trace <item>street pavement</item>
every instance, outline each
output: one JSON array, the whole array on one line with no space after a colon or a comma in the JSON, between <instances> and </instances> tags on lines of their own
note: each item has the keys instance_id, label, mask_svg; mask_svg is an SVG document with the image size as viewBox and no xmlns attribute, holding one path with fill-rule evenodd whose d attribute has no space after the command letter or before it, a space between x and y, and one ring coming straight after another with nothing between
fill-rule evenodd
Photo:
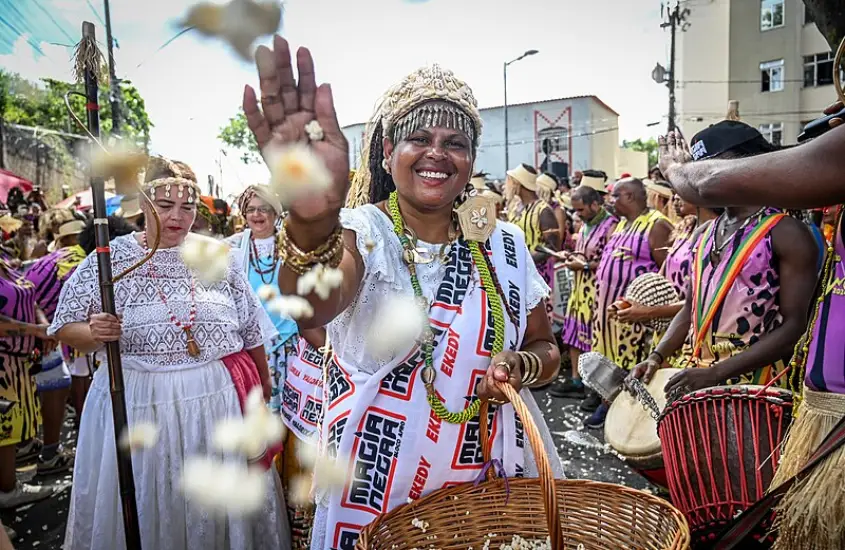
<instances>
[{"instance_id":1,"label":"street pavement","mask_svg":"<svg viewBox=\"0 0 845 550\"><path fill-rule=\"evenodd\" d=\"M579 478L621 484L629 487L655 492L649 482L632 470L610 449L603 442L602 430L583 430L582 423L588 414L579 410L577 400L553 398L544 390L538 390L534 393L538 404L544 414L558 449L568 478ZM33 479L34 483L55 485L59 488L57 494L47 500L12 511L0 512L2 522L16 531L17 537L13 542L16 550L61 550L69 503L71 476L69 472L57 476ZM65 446L73 447L76 435L72 425L72 419L67 419L65 429ZM32 480L34 475L34 465L18 470L19 479Z\"/></svg>"}]
</instances>

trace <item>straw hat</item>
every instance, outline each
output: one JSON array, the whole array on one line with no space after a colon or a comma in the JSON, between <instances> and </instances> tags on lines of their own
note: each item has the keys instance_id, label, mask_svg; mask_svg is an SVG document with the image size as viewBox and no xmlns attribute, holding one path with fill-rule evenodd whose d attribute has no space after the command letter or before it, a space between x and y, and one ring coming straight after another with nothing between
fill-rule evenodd
<instances>
[{"instance_id":1,"label":"straw hat","mask_svg":"<svg viewBox=\"0 0 845 550\"><path fill-rule=\"evenodd\" d=\"M673 190L668 182L660 180L655 181L649 180L644 180L644 185L647 190L652 192L659 196L667 199L671 199L673 195Z\"/></svg>"},{"instance_id":2,"label":"straw hat","mask_svg":"<svg viewBox=\"0 0 845 550\"><path fill-rule=\"evenodd\" d=\"M8 214L4 214L0 219L0 229L8 233L16 232L24 223L19 219L15 218Z\"/></svg>"},{"instance_id":3,"label":"straw hat","mask_svg":"<svg viewBox=\"0 0 845 550\"><path fill-rule=\"evenodd\" d=\"M556 181L552 177L545 173L543 173L536 178L536 182L537 186L542 187L548 189L552 193L557 190L558 185Z\"/></svg>"},{"instance_id":4,"label":"straw hat","mask_svg":"<svg viewBox=\"0 0 845 550\"><path fill-rule=\"evenodd\" d=\"M65 237L77 235L83 232L85 228L85 222L78 220L72 220L61 225L58 233L56 236L56 241L60 240Z\"/></svg>"},{"instance_id":5,"label":"straw hat","mask_svg":"<svg viewBox=\"0 0 845 550\"><path fill-rule=\"evenodd\" d=\"M593 189L598 192L604 194L609 193L604 179L601 178L584 175L581 180L580 185L586 187Z\"/></svg>"},{"instance_id":6,"label":"straw hat","mask_svg":"<svg viewBox=\"0 0 845 550\"><path fill-rule=\"evenodd\" d=\"M133 218L142 215L143 213L140 207L140 202L138 197L123 197L120 202L120 207L115 211L115 215L124 218Z\"/></svg>"},{"instance_id":7,"label":"straw hat","mask_svg":"<svg viewBox=\"0 0 845 550\"><path fill-rule=\"evenodd\" d=\"M473 176L470 180L470 184L477 190L482 191L487 189L486 180L486 174L480 174Z\"/></svg>"},{"instance_id":8,"label":"straw hat","mask_svg":"<svg viewBox=\"0 0 845 550\"><path fill-rule=\"evenodd\" d=\"M507 172L507 175L519 183L528 190L533 191L537 191L537 181L538 175L529 171L526 164L520 164L519 166Z\"/></svg>"}]
</instances>

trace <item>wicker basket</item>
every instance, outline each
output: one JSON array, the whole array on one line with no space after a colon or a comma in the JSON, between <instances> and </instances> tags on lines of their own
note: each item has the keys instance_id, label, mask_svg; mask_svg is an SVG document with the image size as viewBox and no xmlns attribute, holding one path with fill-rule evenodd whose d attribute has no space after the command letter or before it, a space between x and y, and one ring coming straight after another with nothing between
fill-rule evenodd
<instances>
[{"instance_id":1,"label":"wicker basket","mask_svg":"<svg viewBox=\"0 0 845 550\"><path fill-rule=\"evenodd\" d=\"M497 549L516 535L529 539L544 539L551 534L554 550L576 550L581 544L585 550L620 550L624 549L679 550L689 549L690 535L687 521L679 511L666 501L647 493L619 485L582 480L554 480L538 429L519 395L508 385L499 385L514 406L525 427L525 433L537 458L539 479L493 479L493 468L488 469L488 481L477 485L465 484L436 491L413 503L401 506L378 518L363 530L355 547L359 550L399 550L426 549L453 550L482 549L488 539L490 549ZM481 433L487 433L487 404L483 402L481 413ZM429 523L425 531L411 525L414 519ZM490 453L488 438L483 438L485 459L489 461Z\"/></svg>"}]
</instances>

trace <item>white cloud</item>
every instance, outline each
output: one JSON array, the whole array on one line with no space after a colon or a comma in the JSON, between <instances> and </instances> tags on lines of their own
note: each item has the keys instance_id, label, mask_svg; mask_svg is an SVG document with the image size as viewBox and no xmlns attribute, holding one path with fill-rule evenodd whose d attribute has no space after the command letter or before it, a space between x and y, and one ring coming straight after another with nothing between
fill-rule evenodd
<instances>
[{"instance_id":1,"label":"white cloud","mask_svg":"<svg viewBox=\"0 0 845 550\"><path fill-rule=\"evenodd\" d=\"M44 55L39 54L30 43L28 35L21 35L14 44L13 51L6 55L0 55L0 67L7 71L18 74L27 80L36 81L41 78L49 78L67 81L72 81L71 49L63 46L49 44L43 42L38 45Z\"/></svg>"}]
</instances>

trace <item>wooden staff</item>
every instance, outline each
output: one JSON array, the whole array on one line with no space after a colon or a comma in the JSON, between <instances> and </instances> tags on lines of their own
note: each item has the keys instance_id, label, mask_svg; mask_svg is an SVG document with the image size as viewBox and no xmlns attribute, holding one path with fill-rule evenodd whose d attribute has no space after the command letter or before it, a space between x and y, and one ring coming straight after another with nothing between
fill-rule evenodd
<instances>
[{"instance_id":1,"label":"wooden staff","mask_svg":"<svg viewBox=\"0 0 845 550\"><path fill-rule=\"evenodd\" d=\"M117 443L128 427L123 376L119 342L106 342L115 440L116 445L119 488L127 550L141 550L141 543L135 492L134 478L130 451L119 448ZM116 316L113 279L110 254L108 226L105 199L105 184L102 177L90 177L93 204L95 237L102 311ZM82 41L77 51L77 67L81 66L84 80L88 131L97 139L100 135L98 93L98 77L100 69L97 60L101 58L96 50L95 26L89 22L82 22Z\"/></svg>"}]
</instances>

